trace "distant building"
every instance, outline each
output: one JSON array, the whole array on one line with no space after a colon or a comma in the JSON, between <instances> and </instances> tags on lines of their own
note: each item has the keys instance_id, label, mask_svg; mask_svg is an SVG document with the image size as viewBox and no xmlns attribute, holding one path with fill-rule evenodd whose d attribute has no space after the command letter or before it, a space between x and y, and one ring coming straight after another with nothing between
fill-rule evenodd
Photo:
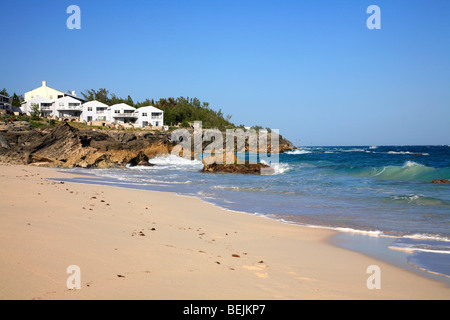
<instances>
[{"instance_id":1,"label":"distant building","mask_svg":"<svg viewBox=\"0 0 450 320\"><path fill-rule=\"evenodd\" d=\"M1 95L0 93L0 110L2 113L6 113L9 109L10 112L12 109L12 98L8 97L10 96Z\"/></svg>"},{"instance_id":2,"label":"distant building","mask_svg":"<svg viewBox=\"0 0 450 320\"><path fill-rule=\"evenodd\" d=\"M48 117L53 116L53 101L50 100L40 96L36 96L36 97L27 101L22 102L20 109L21 109L21 113L29 115L31 115L33 111L33 107L37 106L38 107L42 117Z\"/></svg>"},{"instance_id":3,"label":"distant building","mask_svg":"<svg viewBox=\"0 0 450 320\"><path fill-rule=\"evenodd\" d=\"M84 103L82 106L83 112L82 110L81 120L87 122L95 122L99 121L104 122L111 122L111 116L110 107L107 105L101 102L97 101L91 101Z\"/></svg>"},{"instance_id":4,"label":"distant building","mask_svg":"<svg viewBox=\"0 0 450 320\"><path fill-rule=\"evenodd\" d=\"M142 107L138 109L137 110L138 114L137 125L140 127L145 127L149 126L156 127L162 127L163 125L163 111L152 106L145 106L147 107Z\"/></svg>"},{"instance_id":5,"label":"distant building","mask_svg":"<svg viewBox=\"0 0 450 320\"><path fill-rule=\"evenodd\" d=\"M98 125L105 125L109 123L120 124L128 124L137 127L163 127L164 121L164 112L152 106L147 106L137 109L124 103L117 104L110 106L98 101L88 101L82 98L76 96L75 92L67 93L48 87L46 81L42 81L42 86L24 94L25 100L22 104L19 111L30 116L35 106L39 108L41 116L66 121L81 121L92 124L100 122Z\"/></svg>"},{"instance_id":6,"label":"distant building","mask_svg":"<svg viewBox=\"0 0 450 320\"><path fill-rule=\"evenodd\" d=\"M68 96L55 100L53 103L53 117L57 118L57 119L65 121L66 120L70 121L77 120L79 121L81 119L81 115L83 111L82 103L79 100L69 96Z\"/></svg>"},{"instance_id":7,"label":"distant building","mask_svg":"<svg viewBox=\"0 0 450 320\"><path fill-rule=\"evenodd\" d=\"M65 93L61 91L48 87L47 86L46 81L42 81L42 86L40 87L25 93L24 96L24 100L26 101L31 100L37 97L38 96L42 97L48 100L54 101L65 96Z\"/></svg>"},{"instance_id":8,"label":"distant building","mask_svg":"<svg viewBox=\"0 0 450 320\"><path fill-rule=\"evenodd\" d=\"M136 108L135 108L124 103L119 103L121 104L116 104L111 106L110 108L111 116L111 122L113 122L119 124L125 124L129 123L132 124L136 124L136 122L138 118L138 113L136 112Z\"/></svg>"},{"instance_id":9,"label":"distant building","mask_svg":"<svg viewBox=\"0 0 450 320\"><path fill-rule=\"evenodd\" d=\"M46 81L42 81L42 86L40 87L27 92L24 95L24 100L27 101L35 98L38 96L40 96L46 99L53 101L64 97L67 96L77 99L84 103L84 102L88 101L86 100L77 96L75 92L76 91L67 92L63 92L52 88L47 86L47 82Z\"/></svg>"}]
</instances>

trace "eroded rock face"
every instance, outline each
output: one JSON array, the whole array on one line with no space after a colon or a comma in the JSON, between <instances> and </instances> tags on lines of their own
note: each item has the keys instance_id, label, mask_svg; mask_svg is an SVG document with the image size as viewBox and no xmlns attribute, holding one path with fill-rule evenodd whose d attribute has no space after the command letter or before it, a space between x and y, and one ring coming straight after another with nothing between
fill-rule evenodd
<instances>
[{"instance_id":1,"label":"eroded rock face","mask_svg":"<svg viewBox=\"0 0 450 320\"><path fill-rule=\"evenodd\" d=\"M30 128L29 123L20 123L7 126L6 130L0 131L0 162L6 163L69 168L77 167L88 168L119 168L127 165L136 166L151 165L148 160L159 155L166 155L176 151L177 142L171 142L171 133L140 131L131 132L87 129L81 130L64 123L50 129L40 130ZM203 172L215 172L249 174L271 174L272 170L269 166L259 163L240 163L236 161L232 164L205 163ZM280 137L280 145L279 152L290 150L295 147L288 141ZM212 142L202 141L203 150Z\"/></svg>"},{"instance_id":2,"label":"eroded rock face","mask_svg":"<svg viewBox=\"0 0 450 320\"><path fill-rule=\"evenodd\" d=\"M26 164L67 168L79 167L88 168L106 168L123 167L128 164L135 165L149 165L148 159L159 154L168 154L172 147L169 137L165 135L122 133L109 133L92 130L80 130L65 123L54 128L41 131L36 130L19 132L11 131L1 133L0 144L0 160L7 163Z\"/></svg>"}]
</instances>

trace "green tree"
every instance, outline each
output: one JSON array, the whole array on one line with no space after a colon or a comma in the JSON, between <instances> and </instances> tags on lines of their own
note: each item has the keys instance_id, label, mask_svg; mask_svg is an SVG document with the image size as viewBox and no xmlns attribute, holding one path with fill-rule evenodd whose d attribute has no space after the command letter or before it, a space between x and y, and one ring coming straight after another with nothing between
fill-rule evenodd
<instances>
[{"instance_id":1,"label":"green tree","mask_svg":"<svg viewBox=\"0 0 450 320\"><path fill-rule=\"evenodd\" d=\"M23 96L22 95L18 95L15 93L14 92L12 99L12 107L20 107L22 103L24 100Z\"/></svg>"},{"instance_id":2,"label":"green tree","mask_svg":"<svg viewBox=\"0 0 450 320\"><path fill-rule=\"evenodd\" d=\"M40 120L40 115L41 113L39 109L39 105L37 104L32 104L31 109L31 119L36 121Z\"/></svg>"}]
</instances>

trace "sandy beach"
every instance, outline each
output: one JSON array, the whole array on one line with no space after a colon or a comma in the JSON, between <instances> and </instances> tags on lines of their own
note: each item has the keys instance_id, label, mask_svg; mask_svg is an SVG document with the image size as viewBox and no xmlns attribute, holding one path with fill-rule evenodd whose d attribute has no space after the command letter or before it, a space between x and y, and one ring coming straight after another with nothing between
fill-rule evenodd
<instances>
[{"instance_id":1,"label":"sandy beach","mask_svg":"<svg viewBox=\"0 0 450 320\"><path fill-rule=\"evenodd\" d=\"M333 246L327 240L333 235L333 231L286 224L266 218L224 210L200 200L168 193L53 181L46 179L70 177L74 175L53 169L24 166L0 165L0 188L2 195L0 202L0 299L183 299L445 299L450 299L450 289L443 284L361 254ZM81 290L68 290L66 283L68 277L67 268L72 265L80 266L81 274ZM367 268L372 265L380 266L381 289L369 289Z\"/></svg>"}]
</instances>

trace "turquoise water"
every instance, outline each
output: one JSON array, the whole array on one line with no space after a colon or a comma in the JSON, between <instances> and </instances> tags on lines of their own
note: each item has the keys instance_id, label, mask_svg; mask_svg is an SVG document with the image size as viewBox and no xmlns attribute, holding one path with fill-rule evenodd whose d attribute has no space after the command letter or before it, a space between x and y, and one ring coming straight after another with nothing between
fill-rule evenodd
<instances>
[{"instance_id":1,"label":"turquoise water","mask_svg":"<svg viewBox=\"0 0 450 320\"><path fill-rule=\"evenodd\" d=\"M90 179L90 183L110 184L133 188L168 191L197 197L227 209L262 215L292 223L325 227L347 232L363 234L370 236L391 238L389 249L408 252L408 263L422 269L445 276L450 277L450 184L433 184L431 180L450 179L450 146L357 146L352 147L301 147L297 150L280 155L280 163L273 166L276 174L264 176L256 176L225 174L204 174L199 171L203 164L199 161L191 161L173 156L162 157L150 160L157 166L99 170L82 170L100 178Z\"/></svg>"}]
</instances>

